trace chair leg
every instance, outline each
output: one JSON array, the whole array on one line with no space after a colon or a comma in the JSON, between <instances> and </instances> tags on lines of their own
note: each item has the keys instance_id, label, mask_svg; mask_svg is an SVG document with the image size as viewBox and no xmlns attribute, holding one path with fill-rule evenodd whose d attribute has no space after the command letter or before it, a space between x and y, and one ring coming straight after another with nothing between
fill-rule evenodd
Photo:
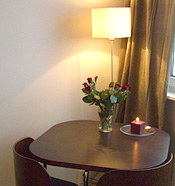
<instances>
[{"instance_id":1,"label":"chair leg","mask_svg":"<svg viewBox=\"0 0 175 186\"><path fill-rule=\"evenodd\" d=\"M88 181L89 171L84 171L83 177L84 179L84 186L88 186Z\"/></svg>"},{"instance_id":2,"label":"chair leg","mask_svg":"<svg viewBox=\"0 0 175 186\"><path fill-rule=\"evenodd\" d=\"M47 168L47 164L44 163L43 165L46 170Z\"/></svg>"}]
</instances>

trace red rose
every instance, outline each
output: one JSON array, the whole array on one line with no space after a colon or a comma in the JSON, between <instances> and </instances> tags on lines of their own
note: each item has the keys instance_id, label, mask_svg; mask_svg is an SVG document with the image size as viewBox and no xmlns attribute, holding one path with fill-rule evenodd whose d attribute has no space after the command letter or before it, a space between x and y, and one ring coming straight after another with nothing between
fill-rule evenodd
<instances>
[{"instance_id":1,"label":"red rose","mask_svg":"<svg viewBox=\"0 0 175 186\"><path fill-rule=\"evenodd\" d=\"M85 90L91 92L92 91L92 87L91 86L87 86L86 88L85 86Z\"/></svg>"},{"instance_id":2,"label":"red rose","mask_svg":"<svg viewBox=\"0 0 175 186\"><path fill-rule=\"evenodd\" d=\"M131 89L131 86L129 84L126 84L122 87L122 91L129 90Z\"/></svg>"},{"instance_id":3,"label":"red rose","mask_svg":"<svg viewBox=\"0 0 175 186\"><path fill-rule=\"evenodd\" d=\"M125 85L125 86L127 90L130 90L131 88L132 87L128 84Z\"/></svg>"},{"instance_id":4,"label":"red rose","mask_svg":"<svg viewBox=\"0 0 175 186\"><path fill-rule=\"evenodd\" d=\"M88 85L86 82L84 83L83 84L85 88L89 86Z\"/></svg>"},{"instance_id":5,"label":"red rose","mask_svg":"<svg viewBox=\"0 0 175 186\"><path fill-rule=\"evenodd\" d=\"M87 78L88 82L88 83L92 83L93 82L92 78Z\"/></svg>"},{"instance_id":6,"label":"red rose","mask_svg":"<svg viewBox=\"0 0 175 186\"><path fill-rule=\"evenodd\" d=\"M114 89L118 89L122 86L119 84L115 84L115 85Z\"/></svg>"}]
</instances>

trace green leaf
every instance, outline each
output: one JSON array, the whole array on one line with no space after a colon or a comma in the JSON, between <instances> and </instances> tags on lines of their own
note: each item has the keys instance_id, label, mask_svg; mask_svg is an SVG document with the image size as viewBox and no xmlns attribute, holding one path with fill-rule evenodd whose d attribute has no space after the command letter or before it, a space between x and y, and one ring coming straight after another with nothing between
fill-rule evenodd
<instances>
[{"instance_id":1,"label":"green leaf","mask_svg":"<svg viewBox=\"0 0 175 186\"><path fill-rule=\"evenodd\" d=\"M92 103L89 104L92 105L96 102L92 102Z\"/></svg>"},{"instance_id":2,"label":"green leaf","mask_svg":"<svg viewBox=\"0 0 175 186\"><path fill-rule=\"evenodd\" d=\"M100 106L104 108L105 108L105 105L101 103L100 102Z\"/></svg>"},{"instance_id":3,"label":"green leaf","mask_svg":"<svg viewBox=\"0 0 175 186\"><path fill-rule=\"evenodd\" d=\"M95 94L94 97L95 99L100 100L100 96L99 96Z\"/></svg>"},{"instance_id":4,"label":"green leaf","mask_svg":"<svg viewBox=\"0 0 175 186\"><path fill-rule=\"evenodd\" d=\"M114 86L114 82L110 82L109 87L110 88L112 88Z\"/></svg>"},{"instance_id":5,"label":"green leaf","mask_svg":"<svg viewBox=\"0 0 175 186\"><path fill-rule=\"evenodd\" d=\"M116 93L112 90L110 90L109 93L110 95L114 95Z\"/></svg>"},{"instance_id":6,"label":"green leaf","mask_svg":"<svg viewBox=\"0 0 175 186\"><path fill-rule=\"evenodd\" d=\"M104 93L101 94L101 99L104 100L108 98L110 96L108 94L104 92Z\"/></svg>"},{"instance_id":7,"label":"green leaf","mask_svg":"<svg viewBox=\"0 0 175 186\"><path fill-rule=\"evenodd\" d=\"M115 82L115 86L117 84L121 84L119 82Z\"/></svg>"},{"instance_id":8,"label":"green leaf","mask_svg":"<svg viewBox=\"0 0 175 186\"><path fill-rule=\"evenodd\" d=\"M98 77L97 75L95 78L95 83L97 81Z\"/></svg>"},{"instance_id":9,"label":"green leaf","mask_svg":"<svg viewBox=\"0 0 175 186\"><path fill-rule=\"evenodd\" d=\"M85 88L82 88L82 90L85 94L89 94L89 90L88 92Z\"/></svg>"},{"instance_id":10,"label":"green leaf","mask_svg":"<svg viewBox=\"0 0 175 186\"><path fill-rule=\"evenodd\" d=\"M89 96L86 96L81 99L86 103L91 103L93 101L87 97Z\"/></svg>"},{"instance_id":11,"label":"green leaf","mask_svg":"<svg viewBox=\"0 0 175 186\"><path fill-rule=\"evenodd\" d=\"M105 105L105 107L107 110L111 109L113 105L111 104L113 103L109 102Z\"/></svg>"},{"instance_id":12,"label":"green leaf","mask_svg":"<svg viewBox=\"0 0 175 186\"><path fill-rule=\"evenodd\" d=\"M99 95L100 95L100 92L96 90L94 90L94 94Z\"/></svg>"},{"instance_id":13,"label":"green leaf","mask_svg":"<svg viewBox=\"0 0 175 186\"><path fill-rule=\"evenodd\" d=\"M94 91L96 84L95 82L94 82L92 82L90 86L91 86Z\"/></svg>"},{"instance_id":14,"label":"green leaf","mask_svg":"<svg viewBox=\"0 0 175 186\"><path fill-rule=\"evenodd\" d=\"M89 99L93 99L94 97L94 95L92 93L87 96Z\"/></svg>"},{"instance_id":15,"label":"green leaf","mask_svg":"<svg viewBox=\"0 0 175 186\"><path fill-rule=\"evenodd\" d=\"M113 95L111 95L110 98L111 103L117 103L117 97L116 97Z\"/></svg>"},{"instance_id":16,"label":"green leaf","mask_svg":"<svg viewBox=\"0 0 175 186\"><path fill-rule=\"evenodd\" d=\"M107 94L109 93L109 89L104 89L106 90L102 91L103 94L103 92Z\"/></svg>"}]
</instances>

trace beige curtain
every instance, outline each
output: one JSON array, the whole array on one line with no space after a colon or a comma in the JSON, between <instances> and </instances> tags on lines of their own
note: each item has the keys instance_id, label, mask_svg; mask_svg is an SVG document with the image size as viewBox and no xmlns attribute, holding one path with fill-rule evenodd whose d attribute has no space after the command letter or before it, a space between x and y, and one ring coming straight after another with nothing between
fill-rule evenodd
<instances>
[{"instance_id":1,"label":"beige curtain","mask_svg":"<svg viewBox=\"0 0 175 186\"><path fill-rule=\"evenodd\" d=\"M161 127L163 126L163 122L164 108L166 97L168 77L170 53L172 44L173 33L175 12L175 0L130 0L130 5L132 13L132 37L122 41L120 55L119 80L122 84L129 83L132 87L131 94L126 102L116 106L116 122L120 122L129 123L138 116L148 124L152 126Z\"/></svg>"}]
</instances>

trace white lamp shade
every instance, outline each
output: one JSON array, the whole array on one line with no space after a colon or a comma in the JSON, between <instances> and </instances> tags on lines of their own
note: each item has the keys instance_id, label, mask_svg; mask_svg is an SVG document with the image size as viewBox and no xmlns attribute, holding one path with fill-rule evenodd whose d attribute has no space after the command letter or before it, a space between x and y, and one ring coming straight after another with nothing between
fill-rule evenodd
<instances>
[{"instance_id":1,"label":"white lamp shade","mask_svg":"<svg viewBox=\"0 0 175 186\"><path fill-rule=\"evenodd\" d=\"M91 10L92 16L92 37L95 38L110 38L108 39L121 38L130 37L131 35L131 21L130 8L128 7L118 7L116 8L103 8L93 9Z\"/></svg>"}]
</instances>

